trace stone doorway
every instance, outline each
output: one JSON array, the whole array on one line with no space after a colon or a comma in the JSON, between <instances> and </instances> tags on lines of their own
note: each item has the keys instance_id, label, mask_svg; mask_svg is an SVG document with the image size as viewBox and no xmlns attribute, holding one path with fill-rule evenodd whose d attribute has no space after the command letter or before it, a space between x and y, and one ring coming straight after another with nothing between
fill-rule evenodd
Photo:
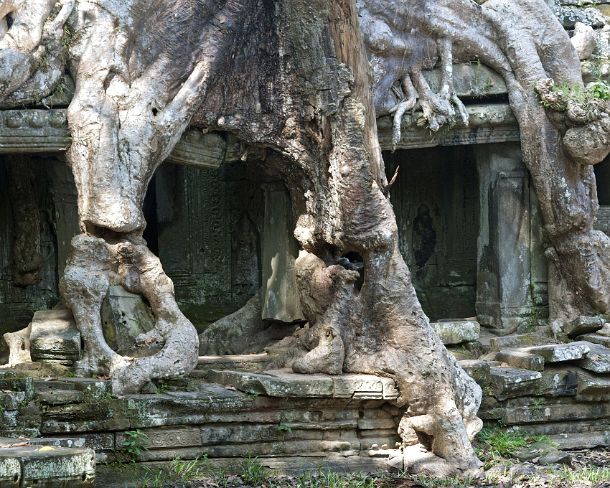
<instances>
[{"instance_id":1,"label":"stone doorway","mask_svg":"<svg viewBox=\"0 0 610 488\"><path fill-rule=\"evenodd\" d=\"M400 249L412 273L414 284L423 308L431 320L468 318L476 316L477 270L477 241L479 233L479 189L476 163L472 146L451 146L404 150L384 153L388 178L392 177L397 166L401 166L399 176L391 190L391 200L397 217Z\"/></svg>"}]
</instances>

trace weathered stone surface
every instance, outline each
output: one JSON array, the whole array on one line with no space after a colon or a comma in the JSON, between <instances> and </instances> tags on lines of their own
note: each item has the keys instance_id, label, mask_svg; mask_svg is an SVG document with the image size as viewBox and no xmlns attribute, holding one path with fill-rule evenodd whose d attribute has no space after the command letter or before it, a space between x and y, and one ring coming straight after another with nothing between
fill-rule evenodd
<instances>
[{"instance_id":1,"label":"weathered stone surface","mask_svg":"<svg viewBox=\"0 0 610 488\"><path fill-rule=\"evenodd\" d=\"M500 400L520 396L524 394L536 385L542 376L540 372L521 369L502 367L490 367L491 382L491 386L495 397Z\"/></svg>"},{"instance_id":2,"label":"weathered stone surface","mask_svg":"<svg viewBox=\"0 0 610 488\"><path fill-rule=\"evenodd\" d=\"M562 344L550 344L525 348L522 349L522 351L542 356L546 363L553 363L577 360L582 358L590 351L590 345L583 342L572 342L574 343Z\"/></svg>"},{"instance_id":3,"label":"weathered stone surface","mask_svg":"<svg viewBox=\"0 0 610 488\"><path fill-rule=\"evenodd\" d=\"M195 371L207 371L212 369L217 370L229 370L258 373L262 372L270 359L268 353L262 353L258 354L228 355L214 356L199 356L198 365Z\"/></svg>"},{"instance_id":4,"label":"weathered stone surface","mask_svg":"<svg viewBox=\"0 0 610 488\"><path fill-rule=\"evenodd\" d=\"M80 358L81 344L81 336L68 309L63 308L53 310L39 311L35 313L31 323L31 332L30 336L31 348L31 356L34 361L41 361L58 362L62 364L71 364Z\"/></svg>"},{"instance_id":5,"label":"weathered stone surface","mask_svg":"<svg viewBox=\"0 0 610 488\"><path fill-rule=\"evenodd\" d=\"M436 332L440 337L443 344L448 345L459 344L465 342L472 342L478 340L480 332L480 327L479 323L473 320L450 320L435 322L431 324L434 328Z\"/></svg>"},{"instance_id":6,"label":"weathered stone surface","mask_svg":"<svg viewBox=\"0 0 610 488\"><path fill-rule=\"evenodd\" d=\"M469 375L479 384L488 384L490 381L490 366L499 366L501 363L493 361L475 360L462 360L457 362L466 372Z\"/></svg>"},{"instance_id":7,"label":"weathered stone surface","mask_svg":"<svg viewBox=\"0 0 610 488\"><path fill-rule=\"evenodd\" d=\"M605 322L604 318L601 316L580 316L562 327L562 331L570 337L574 337L578 335L594 332L602 328Z\"/></svg>"},{"instance_id":8,"label":"weathered stone surface","mask_svg":"<svg viewBox=\"0 0 610 488\"><path fill-rule=\"evenodd\" d=\"M306 375L292 373L287 370L268 371L258 374L230 371L221 371L211 370L208 375L210 380L218 383L232 386L242 391L246 392L262 394L273 397L298 397L307 398L311 397L377 399L396 399L399 394L394 383L391 379L368 375L349 374L336 376L331 376L318 374Z\"/></svg>"},{"instance_id":9,"label":"weathered stone surface","mask_svg":"<svg viewBox=\"0 0 610 488\"><path fill-rule=\"evenodd\" d=\"M535 395L555 397L558 396L572 396L576 395L576 391L579 380L579 369L575 367L547 367L542 373L542 377L532 390L526 393L529 395Z\"/></svg>"},{"instance_id":10,"label":"weathered stone surface","mask_svg":"<svg viewBox=\"0 0 610 488\"><path fill-rule=\"evenodd\" d=\"M496 355L496 360L506 363L510 366L515 368L532 370L535 371L543 371L544 367L544 359L542 356L518 350L507 349L498 352Z\"/></svg>"},{"instance_id":11,"label":"weathered stone surface","mask_svg":"<svg viewBox=\"0 0 610 488\"><path fill-rule=\"evenodd\" d=\"M144 429L140 431L147 439L147 445L149 449L168 448L174 448L198 446L202 445L202 437L200 429L195 426L190 427L150 429ZM116 446L120 449L124 444L126 437L124 433L118 432L116 435Z\"/></svg>"},{"instance_id":12,"label":"weathered stone surface","mask_svg":"<svg viewBox=\"0 0 610 488\"><path fill-rule=\"evenodd\" d=\"M586 334L577 337L577 340L582 341L589 342L594 344L598 344L606 347L610 347L610 337L605 335L599 334Z\"/></svg>"},{"instance_id":13,"label":"weathered stone surface","mask_svg":"<svg viewBox=\"0 0 610 488\"><path fill-rule=\"evenodd\" d=\"M68 483L72 486L93 486L95 471L94 451L90 449L76 449L47 446L23 446L0 449L0 466L5 467L5 473L11 472L15 465L14 461L18 462L21 477L16 478L21 481L16 486L59 486L62 482Z\"/></svg>"},{"instance_id":14,"label":"weathered stone surface","mask_svg":"<svg viewBox=\"0 0 610 488\"><path fill-rule=\"evenodd\" d=\"M610 400L610 377L604 377L588 374L583 371L581 371L579 375L577 390L577 399L585 401L606 401Z\"/></svg>"},{"instance_id":15,"label":"weathered stone surface","mask_svg":"<svg viewBox=\"0 0 610 488\"><path fill-rule=\"evenodd\" d=\"M21 476L21 467L18 459L14 458L0 458L0 485L7 487L16 487L20 486Z\"/></svg>"},{"instance_id":16,"label":"weathered stone surface","mask_svg":"<svg viewBox=\"0 0 610 488\"><path fill-rule=\"evenodd\" d=\"M584 369L598 373L610 373L610 350L604 346L590 343L581 343L589 345L585 346L589 349L584 359L578 361L578 365Z\"/></svg>"},{"instance_id":17,"label":"weathered stone surface","mask_svg":"<svg viewBox=\"0 0 610 488\"><path fill-rule=\"evenodd\" d=\"M262 276L261 298L262 302L262 319L275 320L291 322L304 319L297 290L294 264L299 252L297 243L292 234L291 211L290 199L287 190L281 185L270 185L265 185L265 217L261 244Z\"/></svg>"},{"instance_id":18,"label":"weathered stone surface","mask_svg":"<svg viewBox=\"0 0 610 488\"><path fill-rule=\"evenodd\" d=\"M109 346L120 354L126 354L133 351L136 344L136 338L140 335L150 331L154 326L154 317L150 309L144 302L141 296L127 291L120 285L110 287L107 295L103 302L101 311L104 336Z\"/></svg>"},{"instance_id":19,"label":"weathered stone surface","mask_svg":"<svg viewBox=\"0 0 610 488\"><path fill-rule=\"evenodd\" d=\"M546 465L563 464L570 465L572 461L572 457L571 454L557 450L556 449L549 452L547 452L541 455L538 461L538 463L542 465Z\"/></svg>"},{"instance_id":20,"label":"weathered stone surface","mask_svg":"<svg viewBox=\"0 0 610 488\"><path fill-rule=\"evenodd\" d=\"M509 348L520 348L542 344L551 344L558 341L553 340L553 338L542 332L534 332L530 333L509 335L501 337L494 337L490 339L490 349L493 351L498 351Z\"/></svg>"},{"instance_id":21,"label":"weathered stone surface","mask_svg":"<svg viewBox=\"0 0 610 488\"><path fill-rule=\"evenodd\" d=\"M572 420L601 419L610 416L610 403L606 402L602 403L582 403L570 400L566 398L550 398L534 397L532 398L524 397L522 398L515 398L508 400L503 413L502 420L506 425L512 425Z\"/></svg>"}]
</instances>

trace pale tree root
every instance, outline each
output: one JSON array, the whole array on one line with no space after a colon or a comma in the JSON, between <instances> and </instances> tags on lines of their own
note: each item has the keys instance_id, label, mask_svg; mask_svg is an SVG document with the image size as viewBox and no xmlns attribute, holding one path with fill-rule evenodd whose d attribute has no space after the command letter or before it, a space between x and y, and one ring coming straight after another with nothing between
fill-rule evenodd
<instances>
[{"instance_id":1,"label":"pale tree root","mask_svg":"<svg viewBox=\"0 0 610 488\"><path fill-rule=\"evenodd\" d=\"M60 284L62 295L72 312L85 344L82 358L77 364L77 369L82 374L111 376L114 394L120 395L137 392L152 379L170 378L184 376L196 367L198 355L198 339L196 330L178 309L174 296L173 284L163 271L159 259L150 252L141 238L123 238L113 243L97 237L79 235L72 240L72 253ZM142 294L148 301L155 318L155 332L164 342L163 348L153 356L134 358L120 356L109 347L104 338L100 316L101 304L109 289L113 284L119 284L131 292Z\"/></svg>"},{"instance_id":2,"label":"pale tree root","mask_svg":"<svg viewBox=\"0 0 610 488\"><path fill-rule=\"evenodd\" d=\"M8 366L12 367L19 364L32 362L30 351L30 342L31 324L25 328L16 332L6 333L3 336L4 340L9 348Z\"/></svg>"},{"instance_id":3,"label":"pale tree root","mask_svg":"<svg viewBox=\"0 0 610 488\"><path fill-rule=\"evenodd\" d=\"M303 309L312 326L311 332L300 337L293 356L301 356L289 363L295 372L337 374L342 372L373 374L391 377L395 380L400 392L399 405L407 406L405 416L401 422L399 432L405 446L419 444L442 459L445 472L477 471L481 464L469 443L482 427L482 421L476 416L482 395L480 387L462 370L433 333L404 315L409 308L393 307L390 313L377 315L380 323L366 320L367 309L377 309L376 305L366 306L367 284L359 293L354 286L359 274L337 265L327 266L323 260L312 254L302 252L295 264ZM383 304L402 302L400 296L414 296L407 289L383 290L390 295L382 299ZM380 329L379 333L369 333L365 336L361 330L354 330L353 324L360 323ZM408 273L403 263L398 269ZM390 280L394 284L403 280Z\"/></svg>"}]
</instances>

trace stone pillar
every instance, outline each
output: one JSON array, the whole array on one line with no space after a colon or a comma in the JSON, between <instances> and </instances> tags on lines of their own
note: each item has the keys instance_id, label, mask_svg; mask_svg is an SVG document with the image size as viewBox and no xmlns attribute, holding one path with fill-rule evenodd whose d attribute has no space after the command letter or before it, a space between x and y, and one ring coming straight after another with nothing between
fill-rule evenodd
<instances>
[{"instance_id":1,"label":"stone pillar","mask_svg":"<svg viewBox=\"0 0 610 488\"><path fill-rule=\"evenodd\" d=\"M261 244L262 266L262 285L261 289L262 319L291 322L303 319L296 284L294 265L298 252L298 245L293 235L293 230L290 201L288 193L281 183L264 184L265 204L264 223Z\"/></svg>"},{"instance_id":2,"label":"stone pillar","mask_svg":"<svg viewBox=\"0 0 610 488\"><path fill-rule=\"evenodd\" d=\"M503 143L499 144L477 146L475 150L479 178L480 196L480 227L477 258L477 297L476 308L479 322L483 325L494 328L511 328L533 317L531 292L532 246L529 175L522 161L519 143Z\"/></svg>"}]
</instances>

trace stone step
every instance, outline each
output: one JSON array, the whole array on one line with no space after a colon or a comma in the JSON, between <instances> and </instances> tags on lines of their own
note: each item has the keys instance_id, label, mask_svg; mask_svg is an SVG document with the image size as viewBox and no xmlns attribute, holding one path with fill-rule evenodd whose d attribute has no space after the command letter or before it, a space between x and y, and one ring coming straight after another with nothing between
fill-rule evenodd
<instances>
[{"instance_id":1,"label":"stone step","mask_svg":"<svg viewBox=\"0 0 610 488\"><path fill-rule=\"evenodd\" d=\"M610 373L610 349L604 346L597 344L582 342L579 344L585 344L589 350L584 358L576 363L582 368L597 373L606 374Z\"/></svg>"},{"instance_id":2,"label":"stone step","mask_svg":"<svg viewBox=\"0 0 610 488\"><path fill-rule=\"evenodd\" d=\"M305 375L293 373L288 370L267 371L263 373L248 373L236 371L221 371L211 370L209 374L210 381L225 385L229 385L241 391L265 395L270 397L335 398L377 399L392 400L398 398L398 393L394 381L388 378L369 375L347 374L336 376L317 374Z\"/></svg>"},{"instance_id":3,"label":"stone step","mask_svg":"<svg viewBox=\"0 0 610 488\"><path fill-rule=\"evenodd\" d=\"M95 452L91 449L58 447L47 445L32 445L21 439L0 439L0 449L0 486L4 487L59 486L73 486L78 487L93 486L95 475Z\"/></svg>"},{"instance_id":4,"label":"stone step","mask_svg":"<svg viewBox=\"0 0 610 488\"><path fill-rule=\"evenodd\" d=\"M444 320L431 323L444 345L451 345L460 344L466 342L474 342L478 340L480 335L480 324L475 320Z\"/></svg>"},{"instance_id":5,"label":"stone step","mask_svg":"<svg viewBox=\"0 0 610 488\"><path fill-rule=\"evenodd\" d=\"M227 370L249 372L258 373L263 372L267 365L271 359L267 353L262 353L258 354L231 355L209 356L200 356L197 363L196 371L223 370Z\"/></svg>"},{"instance_id":6,"label":"stone step","mask_svg":"<svg viewBox=\"0 0 610 488\"><path fill-rule=\"evenodd\" d=\"M81 336L75 324L71 312L67 309L62 308L35 312L31 323L30 346L32 361L48 361L67 365L71 365L80 358L81 346Z\"/></svg>"},{"instance_id":7,"label":"stone step","mask_svg":"<svg viewBox=\"0 0 610 488\"><path fill-rule=\"evenodd\" d=\"M526 369L536 371L543 371L545 361L543 356L529 352L515 349L505 349L497 353L495 357L497 361L500 361L507 364L512 367L520 369Z\"/></svg>"}]
</instances>

